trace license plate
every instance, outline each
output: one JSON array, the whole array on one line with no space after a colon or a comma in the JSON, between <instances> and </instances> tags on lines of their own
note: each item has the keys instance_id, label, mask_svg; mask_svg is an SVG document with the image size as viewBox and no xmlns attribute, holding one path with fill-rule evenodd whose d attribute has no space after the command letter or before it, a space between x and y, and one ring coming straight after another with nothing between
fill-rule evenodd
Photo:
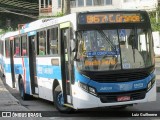
<instances>
[{"instance_id":1,"label":"license plate","mask_svg":"<svg viewBox=\"0 0 160 120\"><path fill-rule=\"evenodd\" d=\"M130 96L118 96L117 99L117 101L129 101L130 100Z\"/></svg>"}]
</instances>

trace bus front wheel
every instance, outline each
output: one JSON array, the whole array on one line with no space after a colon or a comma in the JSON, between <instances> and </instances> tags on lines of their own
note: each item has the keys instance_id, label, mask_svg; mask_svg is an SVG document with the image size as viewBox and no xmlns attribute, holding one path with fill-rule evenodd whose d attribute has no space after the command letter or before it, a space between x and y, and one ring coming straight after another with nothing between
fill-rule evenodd
<instances>
[{"instance_id":1,"label":"bus front wheel","mask_svg":"<svg viewBox=\"0 0 160 120\"><path fill-rule=\"evenodd\" d=\"M59 85L54 89L53 93L53 97L55 106L57 109L59 111L63 113L69 113L74 110L72 109L74 108L67 107L63 105L64 103L64 101L62 91L60 87L60 85Z\"/></svg>"}]
</instances>

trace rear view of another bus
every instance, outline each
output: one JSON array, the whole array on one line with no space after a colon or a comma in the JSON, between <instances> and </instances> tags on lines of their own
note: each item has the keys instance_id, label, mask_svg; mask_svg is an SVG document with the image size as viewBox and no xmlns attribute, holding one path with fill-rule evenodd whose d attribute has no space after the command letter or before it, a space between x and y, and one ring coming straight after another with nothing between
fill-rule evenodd
<instances>
[{"instance_id":1,"label":"rear view of another bus","mask_svg":"<svg viewBox=\"0 0 160 120\"><path fill-rule=\"evenodd\" d=\"M11 59L11 56L13 56L12 51L13 53L13 48L9 46L14 43L13 42L14 37L13 36L18 33L16 32L7 32L9 33L5 33L1 38L1 41L3 48L1 48L1 50L3 53L2 52L2 57L1 66L3 70L2 72L5 77L6 83L8 85L13 88L15 87L14 74L13 59Z\"/></svg>"},{"instance_id":2,"label":"rear view of another bus","mask_svg":"<svg viewBox=\"0 0 160 120\"><path fill-rule=\"evenodd\" d=\"M5 72L4 74L4 42L3 38L4 34L2 35L0 35L0 71L4 77Z\"/></svg>"}]
</instances>

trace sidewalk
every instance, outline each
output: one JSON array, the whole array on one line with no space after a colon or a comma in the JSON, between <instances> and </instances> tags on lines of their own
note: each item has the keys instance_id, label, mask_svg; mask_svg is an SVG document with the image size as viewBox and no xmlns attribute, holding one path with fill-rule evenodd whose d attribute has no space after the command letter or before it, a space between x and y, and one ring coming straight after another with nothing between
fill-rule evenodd
<instances>
[{"instance_id":1,"label":"sidewalk","mask_svg":"<svg viewBox=\"0 0 160 120\"><path fill-rule=\"evenodd\" d=\"M19 101L9 93L9 92L5 87L1 78L0 79L0 111L27 111L29 110L20 104L19 105Z\"/></svg>"}]
</instances>

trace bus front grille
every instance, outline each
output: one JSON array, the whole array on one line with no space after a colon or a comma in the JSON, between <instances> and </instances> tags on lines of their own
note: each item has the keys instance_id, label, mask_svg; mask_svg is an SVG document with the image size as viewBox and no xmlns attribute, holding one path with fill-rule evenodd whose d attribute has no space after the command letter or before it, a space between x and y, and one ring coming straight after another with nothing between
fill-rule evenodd
<instances>
[{"instance_id":1,"label":"bus front grille","mask_svg":"<svg viewBox=\"0 0 160 120\"><path fill-rule=\"evenodd\" d=\"M130 101L131 101L143 99L145 98L146 92L145 90L141 90L139 91L130 92L116 93L107 93L109 94L105 93L100 93L98 94L100 99L102 103L109 103L118 102L117 99L119 96L129 96L130 98L129 102Z\"/></svg>"},{"instance_id":2,"label":"bus front grille","mask_svg":"<svg viewBox=\"0 0 160 120\"><path fill-rule=\"evenodd\" d=\"M151 74L152 74L155 68L154 66L149 66L151 67L140 69L129 69L123 70L107 71L80 71L81 74L85 76L91 80L101 83L105 83L112 82L112 83L117 82L127 82L132 81L145 79L147 77Z\"/></svg>"},{"instance_id":3,"label":"bus front grille","mask_svg":"<svg viewBox=\"0 0 160 120\"><path fill-rule=\"evenodd\" d=\"M131 73L125 73L115 74L97 75L99 74L90 76L90 79L94 81L102 83L107 82L124 82L129 81L140 80L145 78L149 76L150 75L144 72L135 72Z\"/></svg>"}]
</instances>

